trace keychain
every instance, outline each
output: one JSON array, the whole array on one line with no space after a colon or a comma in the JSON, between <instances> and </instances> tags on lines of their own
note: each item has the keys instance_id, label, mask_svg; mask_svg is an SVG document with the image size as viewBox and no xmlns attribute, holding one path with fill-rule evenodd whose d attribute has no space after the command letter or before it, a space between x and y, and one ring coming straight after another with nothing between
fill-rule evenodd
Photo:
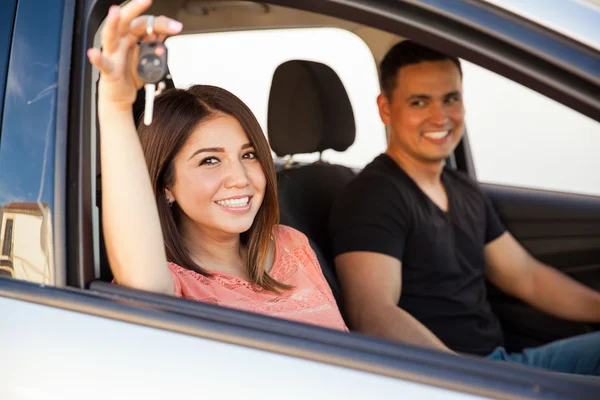
<instances>
[{"instance_id":1,"label":"keychain","mask_svg":"<svg viewBox=\"0 0 600 400\"><path fill-rule=\"evenodd\" d=\"M140 78L144 82L145 96L144 124L147 126L151 124L153 116L153 106L155 97L157 94L157 86L158 84L158 94L165 85L163 80L167 74L167 49L163 43L158 40L158 36L153 39L153 30L154 16L148 16L146 33L150 40L140 44L139 58L137 67L137 71Z\"/></svg>"}]
</instances>

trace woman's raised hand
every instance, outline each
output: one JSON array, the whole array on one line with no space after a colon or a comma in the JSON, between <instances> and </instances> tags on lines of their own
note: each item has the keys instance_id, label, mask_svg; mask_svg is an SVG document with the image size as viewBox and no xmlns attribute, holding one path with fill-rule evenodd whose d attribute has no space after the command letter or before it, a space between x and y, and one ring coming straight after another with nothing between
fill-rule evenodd
<instances>
[{"instance_id":1,"label":"woman's raised hand","mask_svg":"<svg viewBox=\"0 0 600 400\"><path fill-rule=\"evenodd\" d=\"M138 89L142 87L142 83L137 73L137 66L139 50L137 44L146 33L147 29L148 16L139 16L151 6L152 0L133 0L121 8L115 5L110 7L101 35L101 42L102 50L94 48L89 49L87 53L90 62L100 70L99 95L99 107L109 106L122 110L130 110L135 101ZM174 35L180 32L182 28L182 23L163 16L154 17L152 31L162 41L169 35Z\"/></svg>"}]
</instances>

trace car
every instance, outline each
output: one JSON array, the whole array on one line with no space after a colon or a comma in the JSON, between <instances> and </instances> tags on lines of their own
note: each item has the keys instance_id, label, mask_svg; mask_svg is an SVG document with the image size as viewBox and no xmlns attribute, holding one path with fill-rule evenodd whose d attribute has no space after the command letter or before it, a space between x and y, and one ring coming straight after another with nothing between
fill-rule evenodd
<instances>
[{"instance_id":1,"label":"car","mask_svg":"<svg viewBox=\"0 0 600 400\"><path fill-rule=\"evenodd\" d=\"M0 6L0 313L2 320L0 355L0 399L144 398L151 399L197 396L216 398L473 398L600 399L600 383L595 379L557 374L479 358L446 354L351 332L346 333L192 301L134 290L113 283L102 239L98 133L95 98L97 75L86 58L86 49L99 44L98 30L110 6L119 2L106 0L4 0ZM358 34L377 62L394 42L409 37L494 72L551 99L588 119L597 128L600 121L600 44L596 22L600 12L593 1L521 2L494 0L396 0L270 0L266 2L190 0L155 0L149 13L182 19L185 34L330 26ZM306 161L302 153L344 152L355 140L355 117L364 112L350 102L344 83L332 68L313 60L294 59L283 63L274 71L269 91L267 134L276 157L283 222L306 233L343 310L324 227L331 199L361 167L338 162ZM507 227L532 254L586 284L600 290L600 195L562 192L481 181ZM600 329L596 326L552 319L490 288L490 299L504 326L508 347L515 349ZM299 100L277 85L290 77L305 85L306 79L287 69L300 63L322 77L311 83L297 109L290 105ZM476 179L477 155L466 138L448 162ZM317 109L331 126L308 119L314 129L308 138L288 121L308 114L315 100L324 106ZM581 154L563 151L553 163L581 163ZM583 163L588 180L600 179ZM586 16L574 23L566 15ZM540 12L540 8L550 7L560 13ZM509 153L502 158L510 164L513 156ZM219 57L218 47L210 56Z\"/></svg>"}]
</instances>

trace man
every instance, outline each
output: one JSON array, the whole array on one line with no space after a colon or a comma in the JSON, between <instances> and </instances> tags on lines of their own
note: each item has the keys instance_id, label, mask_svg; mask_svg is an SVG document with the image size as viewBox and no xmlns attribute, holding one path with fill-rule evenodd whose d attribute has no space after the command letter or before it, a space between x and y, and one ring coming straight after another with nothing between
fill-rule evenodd
<instances>
[{"instance_id":1,"label":"man","mask_svg":"<svg viewBox=\"0 0 600 400\"><path fill-rule=\"evenodd\" d=\"M341 195L332 211L331 230L336 266L351 327L362 332L423 347L482 355L497 359L511 359L525 364L563 372L598 375L600 371L600 333L585 335L511 355L504 352L501 327L488 302L485 283L486 278L503 291L555 316L576 321L600 322L600 294L534 259L505 229L489 201L475 183L456 171L445 169L445 161L463 137L465 113L462 100L462 73L459 60L405 40L392 48L381 63L380 72L382 91L377 100L381 119L388 129L388 150L368 165Z\"/></svg>"}]
</instances>

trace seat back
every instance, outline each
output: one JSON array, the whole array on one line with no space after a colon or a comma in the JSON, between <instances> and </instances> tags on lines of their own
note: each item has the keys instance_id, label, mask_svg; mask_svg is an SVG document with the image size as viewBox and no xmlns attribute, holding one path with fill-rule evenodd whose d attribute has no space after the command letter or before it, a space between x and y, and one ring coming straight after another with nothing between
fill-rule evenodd
<instances>
[{"instance_id":1,"label":"seat back","mask_svg":"<svg viewBox=\"0 0 600 400\"><path fill-rule=\"evenodd\" d=\"M325 164L313 164L281 170L278 174L278 191L281 216L281 223L295 228L302 232L308 237L312 247L316 254L324 274L330 285L339 304L341 304L341 293L333 261L331 244L328 235L328 221L332 204L337 195L354 176L354 172L344 166Z\"/></svg>"},{"instance_id":2,"label":"seat back","mask_svg":"<svg viewBox=\"0 0 600 400\"><path fill-rule=\"evenodd\" d=\"M268 125L268 134L271 147L279 158L304 153L322 152L329 149L344 151L353 143L355 136L355 121L349 98L339 77L332 69L321 63L299 60L293 60L281 64L274 73L269 100ZM333 201L345 186L355 175L351 169L344 166L319 161L310 165L289 164L278 172L278 191L281 216L281 223L297 229L305 234L317 256L322 270L343 313L342 297L334 266L328 232L328 220Z\"/></svg>"}]
</instances>

